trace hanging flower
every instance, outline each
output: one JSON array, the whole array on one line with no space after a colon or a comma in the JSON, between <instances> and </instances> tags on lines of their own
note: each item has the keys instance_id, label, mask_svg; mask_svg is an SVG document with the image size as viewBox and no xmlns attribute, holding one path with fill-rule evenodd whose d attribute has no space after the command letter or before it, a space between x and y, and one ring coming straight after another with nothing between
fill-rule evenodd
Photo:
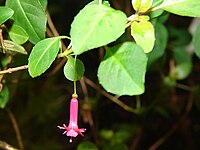
<instances>
[{"instance_id":1,"label":"hanging flower","mask_svg":"<svg viewBox=\"0 0 200 150\"><path fill-rule=\"evenodd\" d=\"M77 122L78 124L78 103L77 96L72 96L72 98L70 102L70 117L69 124L67 127L64 123L63 126L56 126L60 129L64 129L65 131L64 130L63 134L67 134L66 135L71 137L70 140L71 143L72 141L72 137L76 137L79 133L81 136L85 136L81 133L86 131L87 130L83 128L79 129Z\"/></svg>"}]
</instances>

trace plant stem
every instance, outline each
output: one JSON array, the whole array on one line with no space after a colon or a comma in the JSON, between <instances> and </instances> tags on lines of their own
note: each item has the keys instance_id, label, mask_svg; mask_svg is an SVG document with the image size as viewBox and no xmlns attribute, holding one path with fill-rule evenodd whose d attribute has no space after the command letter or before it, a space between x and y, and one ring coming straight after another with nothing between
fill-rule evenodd
<instances>
[{"instance_id":1,"label":"plant stem","mask_svg":"<svg viewBox=\"0 0 200 150\"><path fill-rule=\"evenodd\" d=\"M165 6L162 5L160 5L158 6L148 10L148 11L144 13L146 14L147 13L156 11L163 8Z\"/></svg>"},{"instance_id":2,"label":"plant stem","mask_svg":"<svg viewBox=\"0 0 200 150\"><path fill-rule=\"evenodd\" d=\"M3 53L5 53L6 47L4 42L2 33L2 29L0 29L0 42L2 47Z\"/></svg>"},{"instance_id":3,"label":"plant stem","mask_svg":"<svg viewBox=\"0 0 200 150\"><path fill-rule=\"evenodd\" d=\"M78 94L76 92L76 74L77 76L76 71L76 63L77 55L75 55L75 56L74 60L75 58L74 63L74 94Z\"/></svg>"},{"instance_id":4,"label":"plant stem","mask_svg":"<svg viewBox=\"0 0 200 150\"><path fill-rule=\"evenodd\" d=\"M58 54L58 58L62 57L66 57L67 56L74 51L71 50L73 49L68 49L70 50L66 50L62 53Z\"/></svg>"},{"instance_id":5,"label":"plant stem","mask_svg":"<svg viewBox=\"0 0 200 150\"><path fill-rule=\"evenodd\" d=\"M71 38L67 36L61 36L60 35L61 39L66 39L71 40Z\"/></svg>"},{"instance_id":6,"label":"plant stem","mask_svg":"<svg viewBox=\"0 0 200 150\"><path fill-rule=\"evenodd\" d=\"M192 87L190 87L186 85L179 83L177 83L176 86L176 88L182 89L183 90L191 92L193 90Z\"/></svg>"},{"instance_id":7,"label":"plant stem","mask_svg":"<svg viewBox=\"0 0 200 150\"><path fill-rule=\"evenodd\" d=\"M150 147L148 150L155 150L159 148L164 142L166 142L167 139L170 139L168 138L174 134L174 133L179 127L180 126L183 124L184 124L185 120L187 123L188 119L188 116L192 108L194 100L193 102L193 96L194 95L190 94L188 100L183 114L181 115L180 120L175 123L170 129L152 145Z\"/></svg>"},{"instance_id":8,"label":"plant stem","mask_svg":"<svg viewBox=\"0 0 200 150\"><path fill-rule=\"evenodd\" d=\"M141 101L140 96L136 96L136 110L139 112L141 108Z\"/></svg>"},{"instance_id":9,"label":"plant stem","mask_svg":"<svg viewBox=\"0 0 200 150\"><path fill-rule=\"evenodd\" d=\"M24 150L24 146L21 134L16 120L14 115L8 107L6 110L11 121L16 134L17 139L19 147L20 150Z\"/></svg>"},{"instance_id":10,"label":"plant stem","mask_svg":"<svg viewBox=\"0 0 200 150\"><path fill-rule=\"evenodd\" d=\"M129 112L131 112L137 114L138 114L138 110L135 109L127 105L121 101L116 97L108 93L102 89L92 81L89 79L85 77L84 78L84 79L86 83L87 84L89 85L96 90L109 99L113 102L120 106L121 107L125 110Z\"/></svg>"},{"instance_id":11,"label":"plant stem","mask_svg":"<svg viewBox=\"0 0 200 150\"><path fill-rule=\"evenodd\" d=\"M28 65L24 65L22 66L21 66L13 68L9 68L6 70L0 71L0 75L4 74L11 73L21 70L27 69L28 67Z\"/></svg>"},{"instance_id":12,"label":"plant stem","mask_svg":"<svg viewBox=\"0 0 200 150\"><path fill-rule=\"evenodd\" d=\"M16 148L15 148L7 143L8 142L2 141L0 139L0 148L2 148L4 150L20 150Z\"/></svg>"}]
</instances>

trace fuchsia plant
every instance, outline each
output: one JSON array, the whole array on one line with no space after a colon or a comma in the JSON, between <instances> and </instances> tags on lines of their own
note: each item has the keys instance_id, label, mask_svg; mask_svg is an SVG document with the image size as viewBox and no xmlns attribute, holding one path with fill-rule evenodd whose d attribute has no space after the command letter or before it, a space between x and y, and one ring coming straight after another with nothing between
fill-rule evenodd
<instances>
[{"instance_id":1,"label":"fuchsia plant","mask_svg":"<svg viewBox=\"0 0 200 150\"><path fill-rule=\"evenodd\" d=\"M98 82L92 85L88 84L109 99L128 111L138 114L141 106L139 97L136 97L136 109L130 107L114 96L135 96L145 93L145 75L149 68L154 65L157 60L161 61L164 66L168 63L168 58L163 60L168 53L168 48L170 51L169 64L174 63L169 68L169 73L159 68L159 71L164 71L159 74L161 80L163 79L164 88L165 84L169 87L174 89L179 87L190 92L194 91L184 85L178 84L179 80L185 79L193 69L193 56L185 51L177 52L177 49L187 49L186 46L189 42L190 38L186 39L187 43L178 44L179 34L169 35L169 39L170 43L168 43L168 31L164 25L169 13L182 16L193 17L200 17L200 0L130 0L133 6L128 12L135 12L129 17L122 11L111 8L108 0L95 0L88 4L75 16L70 29L70 37L65 36L50 37L51 34L57 35L56 31L48 12L46 15L47 4L47 0L36 1L32 0L5 0L5 6L0 6L0 12L4 15L0 15L0 50L5 54L0 54L0 107L4 108L9 99L9 89L3 84L8 83L4 77L4 73L10 73L28 68L29 75L34 78L41 75L53 64L56 59L61 57L65 58L49 73L54 75L60 68L63 62L67 61L64 67L64 74L67 79L74 82L74 93L70 102L70 111L69 124L57 127L64 130L63 134L70 137L70 141L79 134L82 136L86 129L78 127L78 101L76 91L76 81L80 80L84 75L85 68L81 60L75 59L81 54L100 47L105 55L101 62L98 58L98 66L97 72ZM15 53L27 54L26 49L30 52L27 65L22 66L9 69L10 64L15 56ZM200 58L199 40L200 24L194 34L192 42L195 48L196 55ZM70 42L69 46L63 45L61 40L69 38ZM28 41L34 45L31 51L28 44L22 45ZM172 36L178 37L177 41L171 43ZM7 27L3 24L9 19L12 19ZM2 30L1 28L5 28L7 33L1 35ZM121 36L128 37L130 33L133 39L126 39ZM98 88L98 83L106 90ZM129 7L130 3L123 5ZM125 31L130 27L130 32ZM96 53L98 57L103 56ZM110 95L106 92L108 92L114 95ZM46 38L47 34L50 38ZM196 92L196 84L195 86L195 94ZM165 113L165 106L163 110Z\"/></svg>"},{"instance_id":2,"label":"fuchsia plant","mask_svg":"<svg viewBox=\"0 0 200 150\"><path fill-rule=\"evenodd\" d=\"M72 97L71 101L70 102L70 117L69 124L67 127L64 123L63 126L56 126L60 129L64 129L65 131L64 130L63 134L67 134L66 135L71 137L70 140L71 143L72 141L72 137L76 137L79 133L81 136L85 136L81 133L86 131L86 129L84 128L79 129L77 122L78 124L78 102L77 95L73 94Z\"/></svg>"}]
</instances>

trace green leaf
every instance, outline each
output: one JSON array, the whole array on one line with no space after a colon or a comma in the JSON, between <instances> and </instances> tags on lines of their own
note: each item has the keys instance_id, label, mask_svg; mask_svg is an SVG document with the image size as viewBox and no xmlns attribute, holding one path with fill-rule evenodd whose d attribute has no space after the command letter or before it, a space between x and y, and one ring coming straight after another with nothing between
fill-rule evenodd
<instances>
[{"instance_id":1,"label":"green leaf","mask_svg":"<svg viewBox=\"0 0 200 150\"><path fill-rule=\"evenodd\" d=\"M74 67L75 59L73 58L68 58L68 60L64 67L64 74L67 79L71 81L75 81L79 80L83 77L84 73L85 70L84 65L79 59L76 59L75 69Z\"/></svg>"},{"instance_id":2,"label":"green leaf","mask_svg":"<svg viewBox=\"0 0 200 150\"><path fill-rule=\"evenodd\" d=\"M39 0L39 2L44 10L46 9L48 2L47 0Z\"/></svg>"},{"instance_id":3,"label":"green leaf","mask_svg":"<svg viewBox=\"0 0 200 150\"><path fill-rule=\"evenodd\" d=\"M118 143L126 143L129 139L131 135L131 133L130 132L126 130L121 129L115 133L114 138L117 144Z\"/></svg>"},{"instance_id":4,"label":"green leaf","mask_svg":"<svg viewBox=\"0 0 200 150\"><path fill-rule=\"evenodd\" d=\"M132 0L132 5L135 11L137 12L144 13L145 12L151 7L153 0Z\"/></svg>"},{"instance_id":5,"label":"green leaf","mask_svg":"<svg viewBox=\"0 0 200 150\"><path fill-rule=\"evenodd\" d=\"M198 0L164 0L162 4L158 7L165 9L164 10L169 12L172 13L183 16L196 17L200 17L200 1Z\"/></svg>"},{"instance_id":6,"label":"green leaf","mask_svg":"<svg viewBox=\"0 0 200 150\"><path fill-rule=\"evenodd\" d=\"M170 15L170 13L169 13L165 11L164 11L162 15L157 18L157 21L164 24L168 19Z\"/></svg>"},{"instance_id":7,"label":"green leaf","mask_svg":"<svg viewBox=\"0 0 200 150\"><path fill-rule=\"evenodd\" d=\"M102 131L101 129L100 135L102 139L108 140L113 139L114 134L113 130L109 130L103 129Z\"/></svg>"},{"instance_id":8,"label":"green leaf","mask_svg":"<svg viewBox=\"0 0 200 150\"><path fill-rule=\"evenodd\" d=\"M153 0L153 2L151 8L153 8L163 3L164 0Z\"/></svg>"},{"instance_id":9,"label":"green leaf","mask_svg":"<svg viewBox=\"0 0 200 150\"><path fill-rule=\"evenodd\" d=\"M60 41L61 37L55 37L53 38L48 38L43 40L39 42L34 46L28 59L28 66L29 66L28 70L31 77L35 77L40 75L46 71L48 69L55 59L58 53L60 45Z\"/></svg>"},{"instance_id":10,"label":"green leaf","mask_svg":"<svg viewBox=\"0 0 200 150\"><path fill-rule=\"evenodd\" d=\"M98 149L95 144L91 143L93 142L85 141L87 142L81 142L78 146L77 150L98 150Z\"/></svg>"},{"instance_id":11,"label":"green leaf","mask_svg":"<svg viewBox=\"0 0 200 150\"><path fill-rule=\"evenodd\" d=\"M5 53L15 55L17 53L23 54L27 54L26 50L25 50L23 46L22 48L22 46L17 44L12 41L6 40L4 40L4 43L6 47L6 49L5 51L4 49ZM3 52L2 46L0 44L0 52Z\"/></svg>"},{"instance_id":12,"label":"green leaf","mask_svg":"<svg viewBox=\"0 0 200 150\"><path fill-rule=\"evenodd\" d=\"M1 92L0 93L0 106L1 108L5 108L6 105L9 99L9 90L7 86L4 86Z\"/></svg>"},{"instance_id":13,"label":"green leaf","mask_svg":"<svg viewBox=\"0 0 200 150\"><path fill-rule=\"evenodd\" d=\"M93 0L93 1L88 4L88 5L95 4L99 4L99 0ZM102 4L108 7L110 7L110 3L107 1L103 1L103 3Z\"/></svg>"},{"instance_id":14,"label":"green leaf","mask_svg":"<svg viewBox=\"0 0 200 150\"><path fill-rule=\"evenodd\" d=\"M43 8L42 7L38 0L7 0L5 5L13 9L15 13L14 14L13 16L15 24L19 25L20 26L26 31L30 38L28 39L34 44L45 38L46 24L46 15Z\"/></svg>"},{"instance_id":15,"label":"green leaf","mask_svg":"<svg viewBox=\"0 0 200 150\"><path fill-rule=\"evenodd\" d=\"M193 36L192 42L194 46L195 53L198 57L200 60L200 22L199 25L197 27L195 32Z\"/></svg>"},{"instance_id":16,"label":"green leaf","mask_svg":"<svg viewBox=\"0 0 200 150\"><path fill-rule=\"evenodd\" d=\"M75 18L71 25L71 29L70 33L72 41L72 46L75 54L80 54L89 50L95 48L102 46L114 41L122 35L125 31L126 24L127 22L127 18L125 14L123 12L104 5L90 4L89 4L82 9Z\"/></svg>"},{"instance_id":17,"label":"green leaf","mask_svg":"<svg viewBox=\"0 0 200 150\"><path fill-rule=\"evenodd\" d=\"M110 149L115 150L129 150L127 146L125 144L119 143L115 143L117 144L112 145Z\"/></svg>"},{"instance_id":18,"label":"green leaf","mask_svg":"<svg viewBox=\"0 0 200 150\"><path fill-rule=\"evenodd\" d=\"M25 30L21 27L17 25L14 24L10 30L9 33L9 37L10 35L11 40L18 44L23 44L27 41L29 37Z\"/></svg>"},{"instance_id":19,"label":"green leaf","mask_svg":"<svg viewBox=\"0 0 200 150\"><path fill-rule=\"evenodd\" d=\"M150 18L152 19L157 17L163 14L164 10L160 9L161 10L154 11L149 13ZM153 0L153 2L151 8L153 8L159 5L164 1L162 0Z\"/></svg>"},{"instance_id":20,"label":"green leaf","mask_svg":"<svg viewBox=\"0 0 200 150\"><path fill-rule=\"evenodd\" d=\"M2 68L6 68L7 66L10 62L10 57L4 57L0 59L0 63L2 67ZM0 84L0 90L1 88L1 82ZM1 89L0 91L1 93Z\"/></svg>"},{"instance_id":21,"label":"green leaf","mask_svg":"<svg viewBox=\"0 0 200 150\"><path fill-rule=\"evenodd\" d=\"M175 59L176 64L187 63L192 63L192 57L190 53L186 50L186 47L182 46L178 47L175 47L172 52L174 52L172 54L174 59Z\"/></svg>"},{"instance_id":22,"label":"green leaf","mask_svg":"<svg viewBox=\"0 0 200 150\"><path fill-rule=\"evenodd\" d=\"M101 85L109 92L119 95L138 95L143 93L144 91L144 84L146 68L147 58L145 54L141 48L139 46L132 42L125 42L125 43L109 48L107 48L106 53L104 60L100 63L100 65L98 69L98 78Z\"/></svg>"},{"instance_id":23,"label":"green leaf","mask_svg":"<svg viewBox=\"0 0 200 150\"><path fill-rule=\"evenodd\" d=\"M174 78L178 80L182 80L186 78L190 73L192 69L192 64L190 63L183 63L176 65L176 67L172 70L173 74L172 72Z\"/></svg>"},{"instance_id":24,"label":"green leaf","mask_svg":"<svg viewBox=\"0 0 200 150\"><path fill-rule=\"evenodd\" d=\"M160 24L162 23L157 22L155 26L155 44L153 50L149 53L148 53L147 57L148 55L148 66L150 66L159 58L164 54L167 44L168 38L168 34L167 30L164 25Z\"/></svg>"},{"instance_id":25,"label":"green leaf","mask_svg":"<svg viewBox=\"0 0 200 150\"><path fill-rule=\"evenodd\" d=\"M172 39L174 39L170 41L170 45L173 47L184 46L185 44L185 46L190 44L192 36L191 38L191 36L189 32L184 28L178 27L180 28L176 28L172 26L170 27L168 27L169 38Z\"/></svg>"},{"instance_id":26,"label":"green leaf","mask_svg":"<svg viewBox=\"0 0 200 150\"><path fill-rule=\"evenodd\" d=\"M179 80L185 79L191 72L192 70L192 60L191 56L186 50L184 47L177 47L172 51L173 53L173 58L175 59L176 65L173 69L170 75L171 75L171 77L176 79Z\"/></svg>"},{"instance_id":27,"label":"green leaf","mask_svg":"<svg viewBox=\"0 0 200 150\"><path fill-rule=\"evenodd\" d=\"M142 15L138 16L138 21L143 22L151 20L150 19L150 17L146 15Z\"/></svg>"},{"instance_id":28,"label":"green leaf","mask_svg":"<svg viewBox=\"0 0 200 150\"><path fill-rule=\"evenodd\" d=\"M151 51L152 51L152 50L154 46L155 37L154 28L152 24L148 21L136 22L135 20L131 25L131 34L135 40L138 45L142 47L145 53L147 53Z\"/></svg>"},{"instance_id":29,"label":"green leaf","mask_svg":"<svg viewBox=\"0 0 200 150\"><path fill-rule=\"evenodd\" d=\"M152 19L156 18L160 16L164 13L164 10L160 9L161 10L154 11L149 14L150 18Z\"/></svg>"},{"instance_id":30,"label":"green leaf","mask_svg":"<svg viewBox=\"0 0 200 150\"><path fill-rule=\"evenodd\" d=\"M176 81L173 77L169 76L166 76L163 81L165 82L163 83L164 85L167 89L171 89L171 88L175 87L176 83Z\"/></svg>"},{"instance_id":31,"label":"green leaf","mask_svg":"<svg viewBox=\"0 0 200 150\"><path fill-rule=\"evenodd\" d=\"M10 18L11 18L14 13L14 11L12 9L5 6L0 6L0 15L1 13L0 18L0 26L2 24Z\"/></svg>"}]
</instances>

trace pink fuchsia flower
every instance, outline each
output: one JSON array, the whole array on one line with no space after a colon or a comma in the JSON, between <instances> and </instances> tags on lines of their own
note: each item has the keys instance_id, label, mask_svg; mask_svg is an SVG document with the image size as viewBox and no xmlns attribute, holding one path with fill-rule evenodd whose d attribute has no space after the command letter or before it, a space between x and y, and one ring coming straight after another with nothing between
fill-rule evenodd
<instances>
[{"instance_id":1,"label":"pink fuchsia flower","mask_svg":"<svg viewBox=\"0 0 200 150\"><path fill-rule=\"evenodd\" d=\"M65 131L64 130L63 134L67 134L66 135L71 137L70 140L71 143L72 141L72 137L76 137L79 133L81 136L85 136L81 133L86 131L87 130L83 128L79 129L77 122L78 124L78 102L77 98L73 97L70 102L70 117L69 124L67 127L64 123L63 126L56 126L60 129L64 129Z\"/></svg>"}]
</instances>

